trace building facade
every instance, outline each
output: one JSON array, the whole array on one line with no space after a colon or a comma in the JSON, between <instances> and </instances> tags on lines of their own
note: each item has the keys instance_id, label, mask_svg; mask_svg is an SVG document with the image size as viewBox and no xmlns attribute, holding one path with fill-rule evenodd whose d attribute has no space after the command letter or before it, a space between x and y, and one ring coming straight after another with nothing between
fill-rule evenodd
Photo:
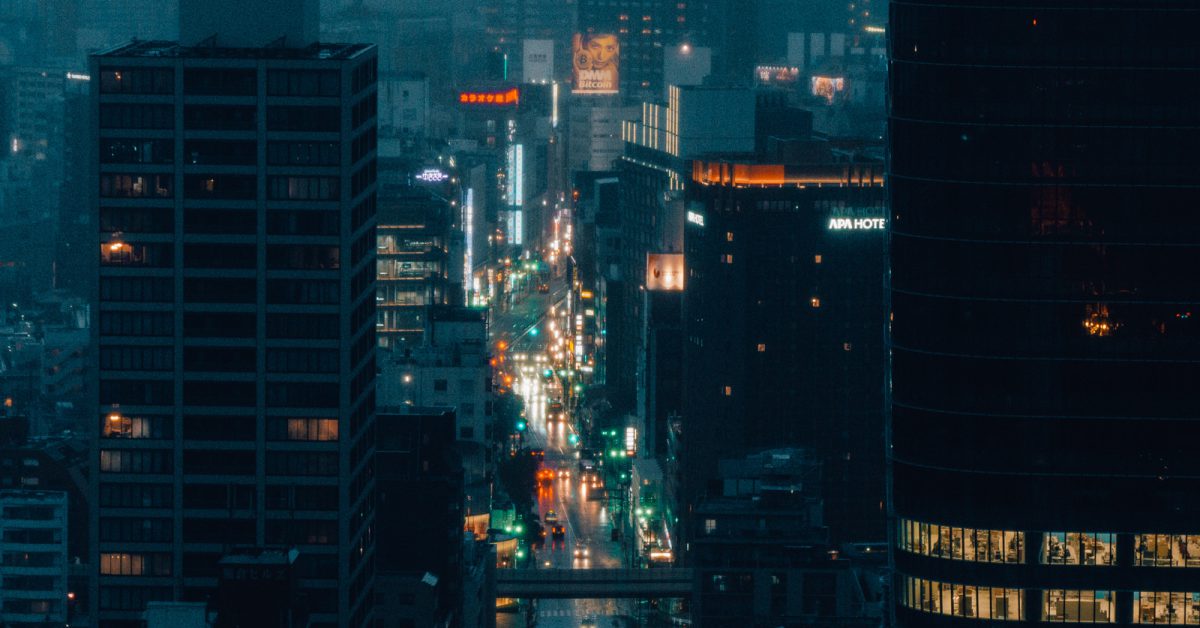
<instances>
[{"instance_id":1,"label":"building facade","mask_svg":"<svg viewBox=\"0 0 1200 628\"><path fill-rule=\"evenodd\" d=\"M685 232L686 281L683 320L683 492L689 503L716 489L716 461L723 455L783 444L808 448L822 457L821 494L833 543L884 539L883 398L883 288L885 215L882 163L794 165L695 161L689 190Z\"/></svg>"},{"instance_id":2,"label":"building facade","mask_svg":"<svg viewBox=\"0 0 1200 628\"><path fill-rule=\"evenodd\" d=\"M450 202L429 189L419 186L385 186L381 194L377 233L377 290L378 310L377 333L380 347L394 351L412 350L420 346L426 323L424 319L427 307L449 303L449 254L453 220Z\"/></svg>"},{"instance_id":3,"label":"building facade","mask_svg":"<svg viewBox=\"0 0 1200 628\"><path fill-rule=\"evenodd\" d=\"M375 353L375 145L376 61L372 45L315 44L296 28L269 47L265 31L239 25L229 37L125 44L91 57L93 95L98 264L96 449L93 464L93 556L98 578L91 599L99 626L135 626L151 600L206 601L218 583L220 559L232 546L290 544L300 551L294 569L314 626L359 626L369 622L373 533L369 460L373 444ZM221 6L187 7L188 24L201 29ZM276 19L264 11L265 28L288 28L294 16Z\"/></svg>"},{"instance_id":4,"label":"building facade","mask_svg":"<svg viewBox=\"0 0 1200 628\"><path fill-rule=\"evenodd\" d=\"M1200 623L1199 465L1189 446L1200 436L1191 385L1200 370L1200 328L1193 314L1200 292L1192 267L1200 254L1200 222L1193 210L1200 194L1200 175L1192 157L1200 147L1197 111L1171 89L1144 91L1133 85L1167 76L1173 85L1195 84L1200 44L1190 26L1200 13L1195 3L1129 1L988 4L941 0L891 3L890 173L891 224L890 513L894 519L895 617L901 626L975 626L986 620L1039 623Z\"/></svg>"},{"instance_id":5,"label":"building facade","mask_svg":"<svg viewBox=\"0 0 1200 628\"><path fill-rule=\"evenodd\" d=\"M66 493L58 491L20 490L2 490L0 494L0 600L0 624L13 627L61 625L68 620L68 564L67 555L68 509Z\"/></svg>"}]
</instances>

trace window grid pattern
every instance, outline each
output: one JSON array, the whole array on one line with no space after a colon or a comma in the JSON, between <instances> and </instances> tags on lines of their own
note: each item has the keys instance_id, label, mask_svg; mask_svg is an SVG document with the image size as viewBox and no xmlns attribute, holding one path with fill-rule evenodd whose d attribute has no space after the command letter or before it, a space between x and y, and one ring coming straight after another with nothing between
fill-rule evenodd
<instances>
[{"instance_id":1,"label":"window grid pattern","mask_svg":"<svg viewBox=\"0 0 1200 628\"><path fill-rule=\"evenodd\" d=\"M920 555L966 561L1021 564L1025 562L1025 533L1020 531L979 529L945 526L901 519L898 532L898 548L904 551Z\"/></svg>"},{"instance_id":2,"label":"window grid pattern","mask_svg":"<svg viewBox=\"0 0 1200 628\"><path fill-rule=\"evenodd\" d=\"M901 605L912 609L933 614L1006 621L1024 620L1025 616L1022 602L1024 590L1020 589L991 587L959 584L902 576L899 595Z\"/></svg>"}]
</instances>

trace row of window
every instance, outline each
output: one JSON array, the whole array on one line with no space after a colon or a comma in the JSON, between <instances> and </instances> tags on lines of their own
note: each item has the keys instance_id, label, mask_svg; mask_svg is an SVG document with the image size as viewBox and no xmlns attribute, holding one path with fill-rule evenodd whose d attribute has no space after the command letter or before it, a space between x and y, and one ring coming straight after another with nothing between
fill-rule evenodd
<instances>
[{"instance_id":1,"label":"row of window","mask_svg":"<svg viewBox=\"0 0 1200 628\"><path fill-rule=\"evenodd\" d=\"M150 415L128 416L115 411L100 417L102 437L124 439L171 439L174 432L173 417L166 415ZM184 438L207 440L254 440L256 420L251 416L214 416L189 414L183 417ZM334 418L311 418L267 417L267 439L274 441L337 441L339 422ZM107 464L117 464L116 460L110 460Z\"/></svg>"},{"instance_id":2,"label":"row of window","mask_svg":"<svg viewBox=\"0 0 1200 628\"><path fill-rule=\"evenodd\" d=\"M202 95L253 96L257 94L257 71L252 68L230 68L208 69L197 68L184 70L184 93ZM174 90L174 71L170 68L106 68L100 72L100 91L106 94L171 94ZM336 70L269 70L267 74L267 94L274 96L338 96L340 92L340 73Z\"/></svg>"},{"instance_id":3,"label":"row of window","mask_svg":"<svg viewBox=\"0 0 1200 628\"><path fill-rule=\"evenodd\" d=\"M130 207L101 207L100 212L99 232L104 233L174 233L174 211L168 208ZM267 233L273 235L338 235L340 229L338 212L325 210L267 210ZM257 229L257 218L254 211L200 209L188 208L185 212L185 231L192 233L237 233L254 234ZM136 252L119 248L100 253L107 263L114 263L123 256L128 257L134 256Z\"/></svg>"},{"instance_id":4,"label":"row of window","mask_svg":"<svg viewBox=\"0 0 1200 628\"><path fill-rule=\"evenodd\" d=\"M333 339L338 337L337 314L268 314L266 329L267 338ZM255 315L251 313L186 313L184 320L184 335L191 337L225 337L232 338L253 337L255 333ZM116 336L170 336L173 332L173 317L170 313L152 312L103 312L101 318L101 334ZM297 295L288 299L304 297L302 300L268 300L272 303L321 303L325 301L311 300L311 296Z\"/></svg>"},{"instance_id":5,"label":"row of window","mask_svg":"<svg viewBox=\"0 0 1200 628\"><path fill-rule=\"evenodd\" d=\"M1025 533L1020 531L987 530L936 525L902 519L898 523L897 541L899 549L914 554L974 562L1025 563ZM1044 532L1039 560L1042 565L1116 565L1117 534L1089 532ZM1136 534L1134 538L1134 566L1200 567L1200 535Z\"/></svg>"},{"instance_id":6,"label":"row of window","mask_svg":"<svg viewBox=\"0 0 1200 628\"><path fill-rule=\"evenodd\" d=\"M1023 563L1025 559L1025 532L951 527L900 519L897 539L900 550L922 555L978 562L1011 563Z\"/></svg>"},{"instance_id":7,"label":"row of window","mask_svg":"<svg viewBox=\"0 0 1200 628\"><path fill-rule=\"evenodd\" d=\"M131 576L170 576L172 569L171 553L101 553L100 560L100 575Z\"/></svg>"},{"instance_id":8,"label":"row of window","mask_svg":"<svg viewBox=\"0 0 1200 628\"><path fill-rule=\"evenodd\" d=\"M947 583L903 576L899 603L906 607L930 613L971 618L999 620L1023 620L1027 617L1023 607L1024 590ZM1116 623L1116 594L1112 591L1050 589L1041 592L1040 620L1045 622L1066 623ZM1200 625L1200 592L1134 591L1133 596L1133 623Z\"/></svg>"},{"instance_id":9,"label":"row of window","mask_svg":"<svg viewBox=\"0 0 1200 628\"><path fill-rule=\"evenodd\" d=\"M340 132L340 108L335 106L308 107L292 106L269 106L266 112L267 130L274 132ZM149 104L105 103L100 105L100 129L172 129L175 125L173 106L168 104ZM186 105L184 109L184 130L241 131L255 131L257 127L257 108L252 105ZM373 115L375 111L371 108L363 110Z\"/></svg>"},{"instance_id":10,"label":"row of window","mask_svg":"<svg viewBox=\"0 0 1200 628\"><path fill-rule=\"evenodd\" d=\"M900 584L899 603L906 607L935 614L996 620L1025 620L1023 604L1024 590L1017 589L945 583L932 580L902 576Z\"/></svg>"}]
</instances>

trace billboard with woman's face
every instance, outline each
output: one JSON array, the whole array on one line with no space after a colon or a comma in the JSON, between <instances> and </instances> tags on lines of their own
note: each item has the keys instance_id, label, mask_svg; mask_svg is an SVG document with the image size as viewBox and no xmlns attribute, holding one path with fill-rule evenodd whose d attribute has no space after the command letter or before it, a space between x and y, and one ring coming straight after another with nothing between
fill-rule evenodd
<instances>
[{"instance_id":1,"label":"billboard with woman's face","mask_svg":"<svg viewBox=\"0 0 1200 628\"><path fill-rule=\"evenodd\" d=\"M617 94L619 90L619 70L620 44L616 34L575 34L573 40L573 94Z\"/></svg>"}]
</instances>

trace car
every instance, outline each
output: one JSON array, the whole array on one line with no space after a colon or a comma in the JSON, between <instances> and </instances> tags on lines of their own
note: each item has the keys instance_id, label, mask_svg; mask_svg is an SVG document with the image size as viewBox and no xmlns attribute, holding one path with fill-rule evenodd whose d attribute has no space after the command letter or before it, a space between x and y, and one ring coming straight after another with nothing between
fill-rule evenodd
<instances>
[{"instance_id":1,"label":"car","mask_svg":"<svg viewBox=\"0 0 1200 628\"><path fill-rule=\"evenodd\" d=\"M556 524L552 526L552 532L551 530L552 537L556 540L561 540L565 538L565 527L561 524Z\"/></svg>"},{"instance_id":2,"label":"car","mask_svg":"<svg viewBox=\"0 0 1200 628\"><path fill-rule=\"evenodd\" d=\"M556 512L553 510L548 510L544 515L543 519L546 524L555 524L558 520Z\"/></svg>"},{"instance_id":3,"label":"car","mask_svg":"<svg viewBox=\"0 0 1200 628\"><path fill-rule=\"evenodd\" d=\"M544 294L549 293L549 288L548 284L542 283L544 284L539 284L537 288L538 292Z\"/></svg>"},{"instance_id":4,"label":"car","mask_svg":"<svg viewBox=\"0 0 1200 628\"><path fill-rule=\"evenodd\" d=\"M587 616L582 619L580 624L580 628L595 628L597 625L595 616Z\"/></svg>"},{"instance_id":5,"label":"car","mask_svg":"<svg viewBox=\"0 0 1200 628\"><path fill-rule=\"evenodd\" d=\"M544 460L545 456L545 452L544 449L538 448L534 448L529 451L530 455L535 458L539 460Z\"/></svg>"},{"instance_id":6,"label":"car","mask_svg":"<svg viewBox=\"0 0 1200 628\"><path fill-rule=\"evenodd\" d=\"M585 545L577 545L574 550L573 554L574 558L579 559L585 559L590 558L590 548Z\"/></svg>"}]
</instances>

